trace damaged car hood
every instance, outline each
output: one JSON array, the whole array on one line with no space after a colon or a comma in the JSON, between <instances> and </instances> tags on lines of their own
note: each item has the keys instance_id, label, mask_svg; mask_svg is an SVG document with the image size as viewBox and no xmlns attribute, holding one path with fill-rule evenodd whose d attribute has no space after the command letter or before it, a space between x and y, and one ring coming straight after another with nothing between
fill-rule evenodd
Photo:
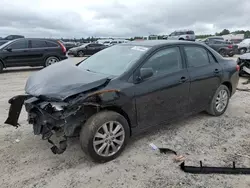
<instances>
[{"instance_id":1,"label":"damaged car hood","mask_svg":"<svg viewBox=\"0 0 250 188\"><path fill-rule=\"evenodd\" d=\"M93 89L103 86L105 86L110 79L107 75L96 73L81 69L74 64L70 60L66 60L61 62L54 64L35 73L28 78L25 88L25 92L30 95L37 97L42 96L46 96L44 97L62 101L71 96L77 94Z\"/></svg>"}]
</instances>

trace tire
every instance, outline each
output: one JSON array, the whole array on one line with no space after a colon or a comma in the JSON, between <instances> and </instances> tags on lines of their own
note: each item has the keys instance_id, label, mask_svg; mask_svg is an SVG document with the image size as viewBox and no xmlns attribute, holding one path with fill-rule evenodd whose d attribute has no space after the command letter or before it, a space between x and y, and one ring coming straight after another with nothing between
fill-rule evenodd
<instances>
[{"instance_id":1,"label":"tire","mask_svg":"<svg viewBox=\"0 0 250 188\"><path fill-rule=\"evenodd\" d=\"M221 54L224 58L225 57L227 53L226 54L226 50L222 49L220 51L219 49L220 56Z\"/></svg>"},{"instance_id":2,"label":"tire","mask_svg":"<svg viewBox=\"0 0 250 188\"><path fill-rule=\"evenodd\" d=\"M229 53L228 55L229 57L233 57L235 55L233 53Z\"/></svg>"},{"instance_id":3,"label":"tire","mask_svg":"<svg viewBox=\"0 0 250 188\"><path fill-rule=\"evenodd\" d=\"M240 54L243 54L247 52L247 48L240 48L239 50Z\"/></svg>"},{"instance_id":4,"label":"tire","mask_svg":"<svg viewBox=\"0 0 250 188\"><path fill-rule=\"evenodd\" d=\"M180 38L179 40L184 40L184 38Z\"/></svg>"},{"instance_id":5,"label":"tire","mask_svg":"<svg viewBox=\"0 0 250 188\"><path fill-rule=\"evenodd\" d=\"M110 161L118 157L124 149L127 143L130 136L130 129L127 120L121 115L115 112L111 111L102 111L90 117L82 128L81 132L80 133L80 144L83 151L94 161L100 163L102 163ZM119 137L119 136L115 137L123 143L119 146L114 140L113 142L111 138L104 137L106 138L100 138L96 137L97 132L101 133L103 137L105 134L103 127L105 123L106 125L108 130L110 130L110 124L107 123L109 122L113 122L113 134L116 127L117 129L118 123L120 127L121 126L119 131L115 134L117 135L123 133L125 133ZM106 148L108 147L103 147L103 154L99 154L98 151L105 144L110 144L108 151L110 156L106 155L105 157ZM112 142L116 147L117 151L113 152L111 152L115 150L111 146ZM101 141L101 143L94 146L94 141ZM103 141L106 140L105 142Z\"/></svg>"},{"instance_id":6,"label":"tire","mask_svg":"<svg viewBox=\"0 0 250 188\"><path fill-rule=\"evenodd\" d=\"M58 58L54 56L49 56L51 57L48 57L45 61L44 67L47 67L52 64L59 62L59 59Z\"/></svg>"},{"instance_id":7,"label":"tire","mask_svg":"<svg viewBox=\"0 0 250 188\"><path fill-rule=\"evenodd\" d=\"M3 71L3 67L4 68L3 64L0 60L0 73L4 72Z\"/></svg>"},{"instance_id":8,"label":"tire","mask_svg":"<svg viewBox=\"0 0 250 188\"><path fill-rule=\"evenodd\" d=\"M215 116L219 116L223 114L226 110L227 109L230 97L230 92L227 86L223 85L221 85L216 91L211 101L207 110L206 111L211 115ZM224 100L226 102L224 108L222 110L218 110L218 108L216 108L216 103L218 99L219 95L220 94L222 93L220 92L226 92L227 98L228 99Z\"/></svg>"},{"instance_id":9,"label":"tire","mask_svg":"<svg viewBox=\"0 0 250 188\"><path fill-rule=\"evenodd\" d=\"M77 52L77 56L79 57L83 57L85 55L83 51L81 50Z\"/></svg>"}]
</instances>

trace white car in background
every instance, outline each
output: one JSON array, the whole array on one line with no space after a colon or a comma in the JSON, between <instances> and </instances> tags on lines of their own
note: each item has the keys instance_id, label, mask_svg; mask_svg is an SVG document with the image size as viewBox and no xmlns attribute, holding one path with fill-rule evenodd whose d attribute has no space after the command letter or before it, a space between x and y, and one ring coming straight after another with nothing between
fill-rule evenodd
<instances>
[{"instance_id":1,"label":"white car in background","mask_svg":"<svg viewBox=\"0 0 250 188\"><path fill-rule=\"evenodd\" d=\"M170 40L180 40L195 41L196 39L196 38L195 34L193 30L178 30L176 31L175 31L169 35L167 39Z\"/></svg>"},{"instance_id":2,"label":"white car in background","mask_svg":"<svg viewBox=\"0 0 250 188\"><path fill-rule=\"evenodd\" d=\"M243 54L247 52L250 48L250 38L246 38L248 39L244 39L243 41L238 44L238 49L241 55L242 54Z\"/></svg>"}]
</instances>

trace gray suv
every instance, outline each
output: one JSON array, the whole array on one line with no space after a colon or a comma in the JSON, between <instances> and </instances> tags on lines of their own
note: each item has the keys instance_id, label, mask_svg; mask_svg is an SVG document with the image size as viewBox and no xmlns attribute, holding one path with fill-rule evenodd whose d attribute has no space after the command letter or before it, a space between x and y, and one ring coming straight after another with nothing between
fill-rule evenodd
<instances>
[{"instance_id":1,"label":"gray suv","mask_svg":"<svg viewBox=\"0 0 250 188\"><path fill-rule=\"evenodd\" d=\"M194 31L190 30L178 30L180 31L175 31L168 36L168 39L171 40L182 40L195 41L196 38L195 35Z\"/></svg>"}]
</instances>

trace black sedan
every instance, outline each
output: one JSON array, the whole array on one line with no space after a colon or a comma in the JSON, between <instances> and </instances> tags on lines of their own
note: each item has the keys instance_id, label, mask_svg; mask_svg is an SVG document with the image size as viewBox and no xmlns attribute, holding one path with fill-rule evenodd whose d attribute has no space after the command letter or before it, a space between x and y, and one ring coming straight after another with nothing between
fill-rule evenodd
<instances>
[{"instance_id":1,"label":"black sedan","mask_svg":"<svg viewBox=\"0 0 250 188\"><path fill-rule=\"evenodd\" d=\"M80 143L83 150L94 160L98 162L107 162L117 157L122 152L130 137L149 128L167 123L174 120L204 111L214 116L220 116L226 111L231 96L235 93L239 78L239 67L234 60L225 59L215 51L206 45L192 42L180 41L150 41L134 42L127 44L116 45L103 50L75 65L69 59L50 66L30 76L25 87L26 94L13 97L8 101L11 105L8 118L5 123L18 127L19 116L23 103L28 113L28 122L33 125L34 135L42 135L43 139L48 139L52 146L52 152L56 154L64 153L66 147L67 138L73 135L80 135ZM53 143L54 133L61 136L61 141L58 145Z\"/></svg>"},{"instance_id":2,"label":"black sedan","mask_svg":"<svg viewBox=\"0 0 250 188\"><path fill-rule=\"evenodd\" d=\"M92 55L102 50L108 46L102 45L104 44L90 43L86 43L88 44L84 44L78 47L76 47L69 49L68 54L68 55L72 55L76 57L82 57L86 55Z\"/></svg>"}]
</instances>

